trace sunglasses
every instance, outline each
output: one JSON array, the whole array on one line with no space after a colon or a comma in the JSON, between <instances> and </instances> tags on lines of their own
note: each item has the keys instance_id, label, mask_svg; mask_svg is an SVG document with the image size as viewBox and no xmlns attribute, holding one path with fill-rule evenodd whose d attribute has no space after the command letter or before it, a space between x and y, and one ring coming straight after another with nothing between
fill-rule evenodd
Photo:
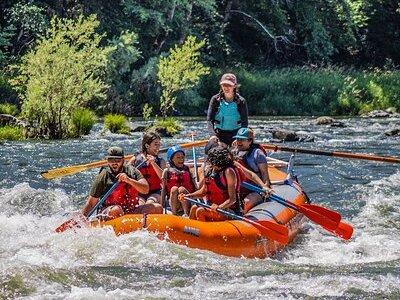
<instances>
[{"instance_id":1,"label":"sunglasses","mask_svg":"<svg viewBox=\"0 0 400 300\"><path fill-rule=\"evenodd\" d=\"M119 163L124 159L122 158L109 158L106 160L110 163Z\"/></svg>"}]
</instances>

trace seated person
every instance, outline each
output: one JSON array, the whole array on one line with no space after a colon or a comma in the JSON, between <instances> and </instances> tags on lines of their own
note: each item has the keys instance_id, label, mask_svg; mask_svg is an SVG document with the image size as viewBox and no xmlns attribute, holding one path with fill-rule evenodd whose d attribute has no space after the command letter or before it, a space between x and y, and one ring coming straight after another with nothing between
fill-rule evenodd
<instances>
[{"instance_id":1,"label":"seated person","mask_svg":"<svg viewBox=\"0 0 400 300\"><path fill-rule=\"evenodd\" d=\"M187 215L189 214L190 204L186 200L178 201L178 194L186 194L196 190L196 184L188 166L184 165L185 158L185 154L180 146L173 146L167 150L167 158L169 165L169 167L163 171L162 178L162 187L161 198L164 202L165 197L169 195L169 201L172 213L176 215L180 213Z\"/></svg>"},{"instance_id":2,"label":"seated person","mask_svg":"<svg viewBox=\"0 0 400 300\"><path fill-rule=\"evenodd\" d=\"M140 171L143 176L147 181L149 185L149 190L146 194L140 193L139 198L139 204L150 203L161 203L161 179L162 171L166 168L166 164L165 160L159 157L158 154L160 150L161 142L161 138L158 133L151 131L144 133L142 140L141 153L132 158L129 163L134 165Z\"/></svg>"},{"instance_id":3,"label":"seated person","mask_svg":"<svg viewBox=\"0 0 400 300\"><path fill-rule=\"evenodd\" d=\"M190 218L202 221L220 221L228 219L227 217L221 214L216 211L218 208L232 212L236 214L241 214L242 210L242 206L240 202L239 195L241 177L237 168L233 165L233 161L228 149L219 146L210 150L208 154L208 160L211 165L211 172L205 173L204 185L196 192L185 195L181 194L178 198L182 199L186 196L190 198L194 198L205 197L206 201L211 205L211 209L200 207L193 205L190 211Z\"/></svg>"},{"instance_id":4,"label":"seated person","mask_svg":"<svg viewBox=\"0 0 400 300\"><path fill-rule=\"evenodd\" d=\"M82 210L83 215L87 217L89 213L103 195L118 181L118 185L116 187L106 199L100 199L104 201L100 206L98 210L103 219L107 220L119 217L125 214L162 213L162 205L154 203L140 205L138 199L138 193L148 194L149 187L147 182L138 170L131 165L124 163L124 153L122 148L118 147L110 147L107 152L108 153L107 160L108 164L96 177L89 192L89 196L85 205Z\"/></svg>"}]
</instances>

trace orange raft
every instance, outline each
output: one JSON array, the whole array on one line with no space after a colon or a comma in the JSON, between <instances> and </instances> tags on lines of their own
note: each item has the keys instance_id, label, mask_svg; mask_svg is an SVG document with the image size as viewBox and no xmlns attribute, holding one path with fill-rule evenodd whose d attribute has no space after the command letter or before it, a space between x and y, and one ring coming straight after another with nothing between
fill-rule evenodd
<instances>
[{"instance_id":1,"label":"orange raft","mask_svg":"<svg viewBox=\"0 0 400 300\"><path fill-rule=\"evenodd\" d=\"M218 222L204 222L167 214L154 214L152 215L125 215L116 219L104 222L93 221L92 226L98 227L111 226L117 235L124 234L143 229L156 233L158 237L180 245L185 245L189 247L208 250L219 254L236 257L263 258L273 255L285 245L270 239L266 236L262 235L259 230L247 222L234 220ZM289 232L289 243L293 240L299 231L304 220L304 216L274 201L269 201L255 206L244 216L256 220L266 220L279 223L287 227ZM306 202L306 197L299 184L274 184L273 188L277 195L297 204L302 204ZM270 165L269 170L271 181L282 181L286 178L287 174Z\"/></svg>"}]
</instances>

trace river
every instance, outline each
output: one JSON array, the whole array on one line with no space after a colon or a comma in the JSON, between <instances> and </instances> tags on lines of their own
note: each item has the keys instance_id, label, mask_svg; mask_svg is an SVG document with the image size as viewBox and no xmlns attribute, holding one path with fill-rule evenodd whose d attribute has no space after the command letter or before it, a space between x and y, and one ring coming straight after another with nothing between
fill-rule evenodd
<instances>
[{"instance_id":1,"label":"river","mask_svg":"<svg viewBox=\"0 0 400 300\"><path fill-rule=\"evenodd\" d=\"M314 298L367 299L400 299L400 167L395 164L301 154L295 154L295 172L312 201L339 211L344 219L354 225L354 236L348 243L331 235L313 223L308 222L293 244L274 257L263 260L225 257L207 251L187 248L159 240L148 232L139 232L117 237L108 229L87 229L57 235L53 229L68 218L70 212L78 210L82 206L93 178L98 169L51 181L41 178L40 172L56 167L85 163L102 159L107 148L112 145L122 146L130 154L140 146L140 132L132 136L104 133L101 124L97 124L89 135L79 139L52 141L3 142L0 146L0 299L189 299L310 299ZM272 137L265 129L275 127L304 131L315 137L315 142L286 144L291 147L358 152L400 156L400 138L384 137L383 132L400 123L400 119L371 119L351 118L341 119L347 126L343 128L314 125L313 118L306 117L251 119L250 126L255 128L257 140L266 142ZM200 119L189 119L183 122L185 131L174 139L163 139L163 146L190 141L189 132L196 132L196 139L206 138L206 122ZM290 153L274 153L272 157L288 159ZM191 151L187 151L187 157L191 159Z\"/></svg>"}]
</instances>

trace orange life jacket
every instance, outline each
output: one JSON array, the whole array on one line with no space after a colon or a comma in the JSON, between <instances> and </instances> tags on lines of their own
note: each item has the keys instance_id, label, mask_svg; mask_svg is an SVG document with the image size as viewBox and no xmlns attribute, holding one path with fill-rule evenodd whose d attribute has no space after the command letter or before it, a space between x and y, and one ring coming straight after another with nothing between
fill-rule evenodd
<instances>
[{"instance_id":1,"label":"orange life jacket","mask_svg":"<svg viewBox=\"0 0 400 300\"><path fill-rule=\"evenodd\" d=\"M229 197L227 182L225 171L229 168L235 172L236 176L235 191L236 189L237 199L234 208L235 211L241 211L242 205L239 196L241 177L240 171L234 167L229 167L223 170L218 173L210 174L206 175L205 179L206 191L206 197L209 202L219 205L226 201Z\"/></svg>"},{"instance_id":2,"label":"orange life jacket","mask_svg":"<svg viewBox=\"0 0 400 300\"><path fill-rule=\"evenodd\" d=\"M103 207L105 207L113 205L120 205L123 209L125 211L133 209L137 204L138 206L138 193L136 189L132 186L129 184L124 182L120 182L118 185L108 197L105 202Z\"/></svg>"},{"instance_id":3,"label":"orange life jacket","mask_svg":"<svg viewBox=\"0 0 400 300\"><path fill-rule=\"evenodd\" d=\"M166 189L168 193L169 194L173 186L181 187L181 186L187 189L189 193L191 193L195 191L195 186L188 166L184 165L183 169L182 170L178 170L177 168L172 167L168 168L167 172L166 185Z\"/></svg>"},{"instance_id":4,"label":"orange life jacket","mask_svg":"<svg viewBox=\"0 0 400 300\"><path fill-rule=\"evenodd\" d=\"M157 192L161 190L161 180L156 172L154 168L150 163L146 162L147 163L142 164L138 169L149 184L149 191L147 195ZM156 160L157 165L161 167L161 160L157 155ZM144 160L142 159L137 159L139 160L135 161L135 166L137 166Z\"/></svg>"}]
</instances>

